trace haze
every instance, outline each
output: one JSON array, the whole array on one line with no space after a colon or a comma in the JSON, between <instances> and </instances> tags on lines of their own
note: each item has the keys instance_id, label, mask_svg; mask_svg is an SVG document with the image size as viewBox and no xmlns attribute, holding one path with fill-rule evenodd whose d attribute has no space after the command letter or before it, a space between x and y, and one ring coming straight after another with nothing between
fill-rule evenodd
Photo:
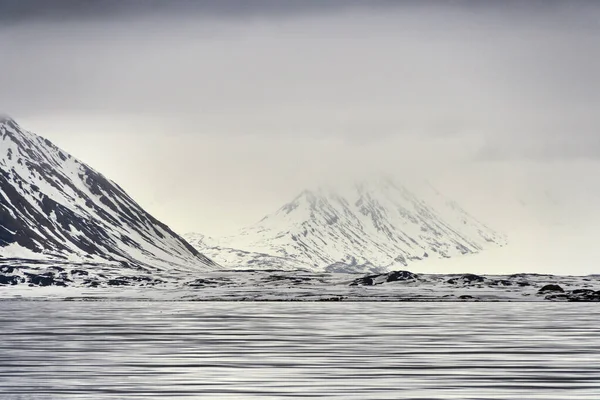
<instances>
[{"instance_id":1,"label":"haze","mask_svg":"<svg viewBox=\"0 0 600 400\"><path fill-rule=\"evenodd\" d=\"M600 260L594 240L598 235L600 188L600 4L590 1L470 2L306 1L124 1L86 2L21 0L0 2L0 110L16 119L24 127L46 137L119 183L145 208L179 232L196 231L212 235L229 234L273 211L302 190L324 182L379 173L428 180L490 226L511 234L512 253L484 262L496 272L523 269L561 273L594 273ZM475 257L461 266L480 263Z\"/></svg>"}]
</instances>

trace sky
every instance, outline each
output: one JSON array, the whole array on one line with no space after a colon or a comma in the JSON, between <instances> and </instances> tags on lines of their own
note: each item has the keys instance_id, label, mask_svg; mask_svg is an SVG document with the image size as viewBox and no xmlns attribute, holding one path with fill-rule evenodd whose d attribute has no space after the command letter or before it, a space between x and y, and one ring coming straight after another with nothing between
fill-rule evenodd
<instances>
[{"instance_id":1,"label":"sky","mask_svg":"<svg viewBox=\"0 0 600 400\"><path fill-rule=\"evenodd\" d=\"M559 246L562 253L542 263L575 262L591 271L600 259L593 251L600 191L600 3L592 1L515 1L493 2L461 1L259 1L111 0L92 2L69 0L0 0L0 109L26 128L46 137L121 185L147 210L179 232L197 231L210 235L230 234L272 212L304 189L336 179L380 173L428 179L489 225L526 239L519 242L534 255Z\"/></svg>"}]
</instances>

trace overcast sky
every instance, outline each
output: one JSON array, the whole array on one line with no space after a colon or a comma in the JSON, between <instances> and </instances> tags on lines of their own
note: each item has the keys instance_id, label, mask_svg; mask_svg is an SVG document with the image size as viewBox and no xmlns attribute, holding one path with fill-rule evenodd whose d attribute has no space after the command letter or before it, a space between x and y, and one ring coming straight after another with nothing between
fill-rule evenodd
<instances>
[{"instance_id":1,"label":"overcast sky","mask_svg":"<svg viewBox=\"0 0 600 400\"><path fill-rule=\"evenodd\" d=\"M258 1L154 1L0 0L0 110L14 117L22 126L46 137L122 185L143 206L179 232L198 231L211 235L229 233L275 210L301 190L325 181L383 171L389 174L428 177L462 201L483 220L496 220L514 230L526 229L519 204L541 201L545 207L534 207L538 220L584 223L597 208L600 147L600 1L504 1Z\"/></svg>"}]
</instances>

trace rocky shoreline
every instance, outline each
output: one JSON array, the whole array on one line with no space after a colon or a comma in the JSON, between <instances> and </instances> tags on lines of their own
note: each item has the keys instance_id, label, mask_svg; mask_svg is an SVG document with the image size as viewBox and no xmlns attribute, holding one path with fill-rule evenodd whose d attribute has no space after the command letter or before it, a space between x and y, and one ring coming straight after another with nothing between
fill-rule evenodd
<instances>
[{"instance_id":1,"label":"rocky shoreline","mask_svg":"<svg viewBox=\"0 0 600 400\"><path fill-rule=\"evenodd\" d=\"M61 263L29 260L5 260L0 260L0 299L21 298L43 299L46 294L52 299L71 298L119 298L171 300L212 301L230 300L235 301L399 301L542 301L595 302L600 301L600 275L578 276L564 276L533 274L493 275L458 274L419 274L403 270L368 275L329 273L317 273L303 270L291 271L269 270L229 270L193 273L187 272L165 272L148 268L106 264ZM78 297L77 292L86 293Z\"/></svg>"}]
</instances>

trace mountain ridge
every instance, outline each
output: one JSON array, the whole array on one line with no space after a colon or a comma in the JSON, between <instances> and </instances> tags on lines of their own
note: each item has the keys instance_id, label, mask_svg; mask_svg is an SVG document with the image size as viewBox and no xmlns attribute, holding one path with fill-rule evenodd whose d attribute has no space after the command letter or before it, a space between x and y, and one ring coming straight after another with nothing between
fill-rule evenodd
<instances>
[{"instance_id":1,"label":"mountain ridge","mask_svg":"<svg viewBox=\"0 0 600 400\"><path fill-rule=\"evenodd\" d=\"M257 263L273 256L265 266L273 269L280 261L284 270L300 265L309 270L332 272L383 272L429 258L447 258L460 255L477 253L490 246L502 246L507 243L504 236L492 230L469 214L456 203L446 198L428 183L421 185L419 195L388 178L384 177L341 187L321 187L315 190L304 190L290 202L285 204L274 213L266 216L257 223L241 230L238 235L212 239L191 234L184 235L192 244L225 265L239 266L250 259ZM236 261L235 252L244 257Z\"/></svg>"},{"instance_id":2,"label":"mountain ridge","mask_svg":"<svg viewBox=\"0 0 600 400\"><path fill-rule=\"evenodd\" d=\"M139 206L120 186L42 137L23 129L12 118L1 116L0 124L0 258L35 258L53 260L134 264L161 270L178 269L187 270L220 268L217 264L199 252L182 238Z\"/></svg>"}]
</instances>

